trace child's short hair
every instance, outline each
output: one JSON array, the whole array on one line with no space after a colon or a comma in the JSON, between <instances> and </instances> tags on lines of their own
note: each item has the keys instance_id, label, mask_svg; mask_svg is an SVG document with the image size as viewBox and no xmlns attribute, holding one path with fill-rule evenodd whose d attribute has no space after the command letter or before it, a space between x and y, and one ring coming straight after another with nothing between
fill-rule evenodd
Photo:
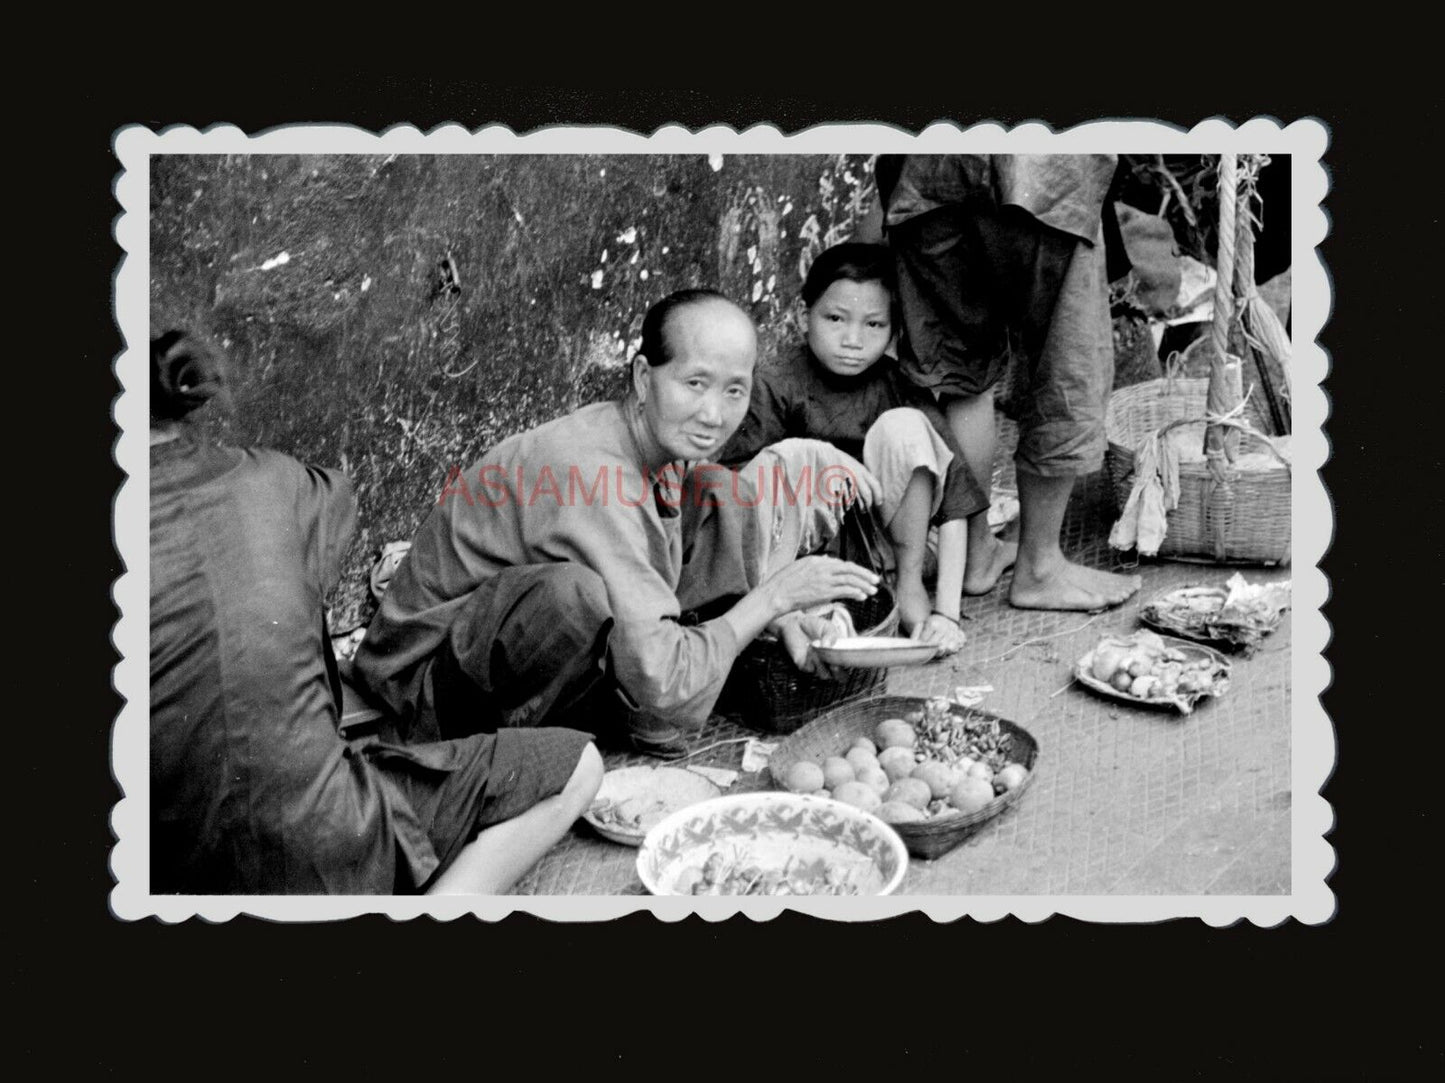
<instances>
[{"instance_id":1,"label":"child's short hair","mask_svg":"<svg viewBox=\"0 0 1445 1083\"><path fill-rule=\"evenodd\" d=\"M826 249L815 258L806 276L800 293L805 304L811 307L833 283L841 280L859 283L879 282L888 293L891 300L896 298L896 281L892 251L884 245L856 242L844 242Z\"/></svg>"}]
</instances>

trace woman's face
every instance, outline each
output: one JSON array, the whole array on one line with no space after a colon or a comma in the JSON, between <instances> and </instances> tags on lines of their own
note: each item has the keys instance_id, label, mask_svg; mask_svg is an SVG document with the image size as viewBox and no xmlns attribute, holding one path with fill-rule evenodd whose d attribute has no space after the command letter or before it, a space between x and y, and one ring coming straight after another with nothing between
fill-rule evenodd
<instances>
[{"instance_id":1,"label":"woman's face","mask_svg":"<svg viewBox=\"0 0 1445 1083\"><path fill-rule=\"evenodd\" d=\"M653 368L640 356L634 360L634 388L642 404L642 425L669 460L704 460L717 453L741 423L748 408L756 350L756 334L751 321L742 311L722 301L710 301L675 310L666 329L672 357L667 363Z\"/></svg>"},{"instance_id":2,"label":"woman's face","mask_svg":"<svg viewBox=\"0 0 1445 1083\"><path fill-rule=\"evenodd\" d=\"M841 279L832 283L808 310L807 341L813 353L827 370L840 375L851 376L863 373L882 357L892 337L889 293L879 281L857 282Z\"/></svg>"}]
</instances>

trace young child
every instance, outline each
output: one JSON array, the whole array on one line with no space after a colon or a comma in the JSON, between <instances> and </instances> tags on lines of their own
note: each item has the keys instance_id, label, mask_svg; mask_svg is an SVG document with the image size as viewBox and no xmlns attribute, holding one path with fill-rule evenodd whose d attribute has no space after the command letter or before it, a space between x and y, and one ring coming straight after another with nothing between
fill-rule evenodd
<instances>
[{"instance_id":1,"label":"young child","mask_svg":"<svg viewBox=\"0 0 1445 1083\"><path fill-rule=\"evenodd\" d=\"M988 508L988 497L967 467L939 408L905 378L887 351L895 325L894 263L889 248L850 241L825 250L814 260L801 291L807 310L807 336L774 365L756 369L748 415L718 458L729 466L745 462L765 446L791 437L827 440L865 465L882 494L877 510L894 550L897 596L903 630L913 638L940 645L942 655L956 652L965 642L959 622L969 516ZM930 525L938 525L936 586L931 598L924 582Z\"/></svg>"}]
</instances>

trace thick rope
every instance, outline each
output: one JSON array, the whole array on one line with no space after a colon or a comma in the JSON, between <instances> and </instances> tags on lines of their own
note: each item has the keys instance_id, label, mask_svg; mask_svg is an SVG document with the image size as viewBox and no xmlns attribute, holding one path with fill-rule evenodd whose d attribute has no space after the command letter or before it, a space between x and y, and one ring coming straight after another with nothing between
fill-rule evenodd
<instances>
[{"instance_id":1,"label":"thick rope","mask_svg":"<svg viewBox=\"0 0 1445 1083\"><path fill-rule=\"evenodd\" d=\"M1268 160L1262 156L1248 156L1241 176L1236 253L1235 293L1239 300L1239 323L1245 342L1258 351L1284 375L1284 386L1276 390L1286 403L1292 400L1289 341L1278 316L1259 294L1255 282L1254 248L1255 230L1260 224L1252 210L1253 202L1257 199L1256 184L1258 171Z\"/></svg>"},{"instance_id":2,"label":"thick rope","mask_svg":"<svg viewBox=\"0 0 1445 1083\"><path fill-rule=\"evenodd\" d=\"M1236 298L1246 298L1254 288L1255 268L1254 246L1256 220L1252 212L1252 201L1254 197L1257 167L1252 155L1246 155L1239 165L1236 190L1236 221L1234 256L1234 294Z\"/></svg>"},{"instance_id":3,"label":"thick rope","mask_svg":"<svg viewBox=\"0 0 1445 1083\"><path fill-rule=\"evenodd\" d=\"M1231 353L1241 359L1241 385L1243 381L1243 362L1253 344L1245 322L1253 305L1260 301L1255 284L1255 232L1259 223L1253 211L1257 196L1257 180L1264 158L1258 155L1244 155L1239 162L1236 211L1237 217L1234 288L1236 311L1230 330ZM1286 431L1281 409L1262 359L1256 357L1257 374L1263 386L1267 407L1279 432ZM1226 435L1226 454L1231 462L1237 458L1238 443Z\"/></svg>"},{"instance_id":4,"label":"thick rope","mask_svg":"<svg viewBox=\"0 0 1445 1083\"><path fill-rule=\"evenodd\" d=\"M1236 230L1236 163L1235 154L1221 154L1218 169L1218 185L1217 276L1214 302L1212 336L1216 351L1215 368L1227 357L1229 324L1233 313L1232 296L1234 277Z\"/></svg>"},{"instance_id":5,"label":"thick rope","mask_svg":"<svg viewBox=\"0 0 1445 1083\"><path fill-rule=\"evenodd\" d=\"M1240 362L1231 352L1229 340L1235 307L1233 302L1237 232L1236 216L1237 182L1236 155L1229 153L1221 154L1218 170L1218 191L1219 211L1217 241L1217 275L1212 328L1212 337L1215 350L1207 397L1207 415L1228 415L1242 400L1242 377ZM1218 484L1228 485L1227 465L1237 459L1239 438L1228 429L1217 425L1210 425L1205 432L1205 454L1213 478Z\"/></svg>"}]
</instances>

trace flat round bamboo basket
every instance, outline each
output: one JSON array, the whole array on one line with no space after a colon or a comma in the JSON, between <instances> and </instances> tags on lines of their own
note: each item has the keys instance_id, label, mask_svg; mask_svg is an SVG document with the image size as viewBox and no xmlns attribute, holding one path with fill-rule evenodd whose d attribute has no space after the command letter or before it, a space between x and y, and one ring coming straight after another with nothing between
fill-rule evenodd
<instances>
[{"instance_id":1,"label":"flat round bamboo basket","mask_svg":"<svg viewBox=\"0 0 1445 1083\"><path fill-rule=\"evenodd\" d=\"M973 813L956 812L935 816L925 821L893 824L911 854L930 860L954 849L985 824L1018 802L1036 776L1039 750L1036 739L1019 725L986 712L952 703L952 713L961 718L996 719L1008 737L1007 758L1029 769L1021 785L996 797L987 805ZM791 766L804 759L820 764L827 756L843 755L859 736L872 737L878 722L923 708L928 701L925 697L879 696L836 707L784 739L769 759L769 773L780 788Z\"/></svg>"},{"instance_id":2,"label":"flat round bamboo basket","mask_svg":"<svg viewBox=\"0 0 1445 1083\"><path fill-rule=\"evenodd\" d=\"M1179 505L1167 515L1167 532L1158 554L1161 558L1200 559L1225 563L1288 564L1291 555L1291 470L1236 471L1228 487L1213 485L1206 462L1181 462L1179 469ZM1113 391L1106 413L1106 464L1118 510L1126 505L1134 480L1135 449L1144 437L1175 421L1199 419L1189 430L1203 435L1208 379L1152 380ZM1263 428L1263 420L1251 397L1245 408L1246 417L1258 428ZM1246 448L1255 439L1244 433L1240 444Z\"/></svg>"}]
</instances>

